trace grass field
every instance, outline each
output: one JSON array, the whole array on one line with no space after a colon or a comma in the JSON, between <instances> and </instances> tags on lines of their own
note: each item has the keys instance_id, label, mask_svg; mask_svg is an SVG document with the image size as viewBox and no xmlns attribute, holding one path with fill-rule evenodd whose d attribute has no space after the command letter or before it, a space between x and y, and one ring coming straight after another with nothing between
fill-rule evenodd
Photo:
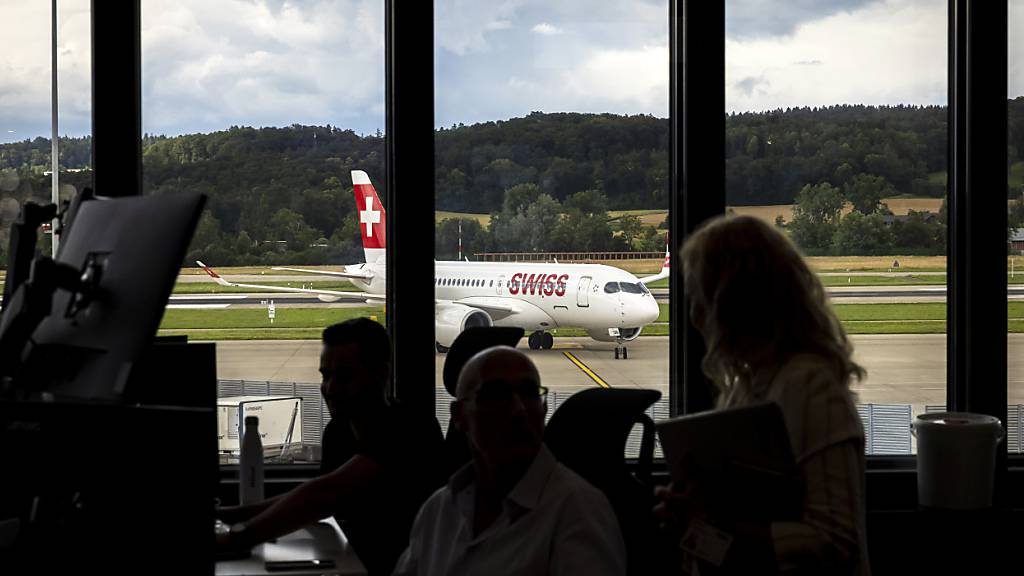
<instances>
[{"instance_id":1,"label":"grass field","mask_svg":"<svg viewBox=\"0 0 1024 576\"><path fill-rule=\"evenodd\" d=\"M489 226L490 218L490 214L461 213L445 211L435 211L435 224L445 219L473 219L478 221L485 230Z\"/></svg>"},{"instance_id":2,"label":"grass field","mask_svg":"<svg viewBox=\"0 0 1024 576\"><path fill-rule=\"evenodd\" d=\"M160 329L162 335L187 334L191 340L205 340L318 339L323 327L356 316L375 316L380 322L384 321L384 309L379 307L339 308L287 308L277 308L275 322L271 324L264 309L189 310L173 309L166 311ZM919 304L838 304L834 307L848 334L941 334L946 332L946 305L942 303L923 303ZM1008 331L1012 333L1024 333L1024 302L1009 302L1008 307ZM668 333L669 306L661 303L659 317L656 323L644 329L643 335L664 335ZM577 329L560 329L553 332L558 336L586 336L585 332Z\"/></svg>"},{"instance_id":3,"label":"grass field","mask_svg":"<svg viewBox=\"0 0 1024 576\"><path fill-rule=\"evenodd\" d=\"M639 217L642 223L648 225L657 226L664 220L667 210L646 209L648 210L627 210L609 211L609 216L612 221L619 219L622 215L634 215ZM457 218L477 220L484 229L489 226L490 218L490 214L462 213L446 211L435 211L435 222L440 222L445 219L457 219Z\"/></svg>"},{"instance_id":4,"label":"grass field","mask_svg":"<svg viewBox=\"0 0 1024 576\"><path fill-rule=\"evenodd\" d=\"M862 275L840 276L821 276L820 279L825 287L843 287L899 286L944 285L947 280L946 275L919 275L909 274L904 276L870 276ZM1007 275L1007 285L1017 285L1024 284L1024 273L1013 276ZM669 279L665 279L650 283L649 288L669 288Z\"/></svg>"},{"instance_id":5,"label":"grass field","mask_svg":"<svg viewBox=\"0 0 1024 576\"><path fill-rule=\"evenodd\" d=\"M865 272L872 271L890 271L894 260L898 260L899 266L897 271L908 272L935 271L946 271L946 256L918 256L888 255L886 256L814 256L805 258L811 268L819 272L832 272L855 271ZM1010 261L1007 259L1007 270L1010 270Z\"/></svg>"}]
</instances>

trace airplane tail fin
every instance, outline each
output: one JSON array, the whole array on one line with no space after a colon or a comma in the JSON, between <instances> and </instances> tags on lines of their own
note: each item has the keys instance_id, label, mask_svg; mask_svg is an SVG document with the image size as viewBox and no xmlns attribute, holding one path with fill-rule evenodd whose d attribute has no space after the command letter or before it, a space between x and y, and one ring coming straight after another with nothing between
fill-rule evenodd
<instances>
[{"instance_id":1,"label":"airplane tail fin","mask_svg":"<svg viewBox=\"0 0 1024 576\"><path fill-rule=\"evenodd\" d=\"M356 213L359 221L366 262L371 263L383 262L386 244L386 220L384 208L366 172L354 169L351 173L357 209Z\"/></svg>"},{"instance_id":2,"label":"airplane tail fin","mask_svg":"<svg viewBox=\"0 0 1024 576\"><path fill-rule=\"evenodd\" d=\"M640 281L646 285L647 284L669 277L671 273L670 261L671 255L668 243L666 240L666 251L663 266L660 272L654 275L641 278Z\"/></svg>"},{"instance_id":3,"label":"airplane tail fin","mask_svg":"<svg viewBox=\"0 0 1024 576\"><path fill-rule=\"evenodd\" d=\"M200 267L211 277L219 284L223 286L231 286L231 284L225 280L211 268L200 261L196 260L196 264Z\"/></svg>"}]
</instances>

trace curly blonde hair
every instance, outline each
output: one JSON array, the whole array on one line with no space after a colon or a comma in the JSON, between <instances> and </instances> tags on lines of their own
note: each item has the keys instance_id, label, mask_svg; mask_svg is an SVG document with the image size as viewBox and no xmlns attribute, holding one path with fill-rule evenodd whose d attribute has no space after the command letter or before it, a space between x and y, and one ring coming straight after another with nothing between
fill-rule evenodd
<instances>
[{"instance_id":1,"label":"curly blonde hair","mask_svg":"<svg viewBox=\"0 0 1024 576\"><path fill-rule=\"evenodd\" d=\"M753 375L758 369L782 365L788 358L801 353L811 353L824 359L835 369L838 380L848 386L852 378L863 379L866 371L852 360L852 346L827 300L827 295L819 278L809 268L797 248L781 233L762 221L746 216L718 217L705 224L687 240L681 251L682 271L691 306L691 318L704 337L707 351L702 363L703 371L723 393L736 385L755 386ZM720 404L728 394L719 394Z\"/></svg>"}]
</instances>

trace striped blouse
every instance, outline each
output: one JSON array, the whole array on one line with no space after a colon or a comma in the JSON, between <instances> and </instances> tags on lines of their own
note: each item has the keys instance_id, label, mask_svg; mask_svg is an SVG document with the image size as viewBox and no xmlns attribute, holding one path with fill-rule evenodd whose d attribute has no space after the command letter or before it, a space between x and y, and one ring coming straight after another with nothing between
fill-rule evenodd
<instances>
[{"instance_id":1,"label":"striped blouse","mask_svg":"<svg viewBox=\"0 0 1024 576\"><path fill-rule=\"evenodd\" d=\"M811 569L812 573L830 573L856 575L869 575L865 528L865 474L864 433L851 392L839 379L833 366L824 358L809 354L801 354L791 358L772 375L767 385L756 381L750 386L736 386L730 391L725 404L729 408L773 400L781 407L789 434L792 449L803 479L805 491L803 517L800 521L775 522L770 527L779 572Z\"/></svg>"}]
</instances>

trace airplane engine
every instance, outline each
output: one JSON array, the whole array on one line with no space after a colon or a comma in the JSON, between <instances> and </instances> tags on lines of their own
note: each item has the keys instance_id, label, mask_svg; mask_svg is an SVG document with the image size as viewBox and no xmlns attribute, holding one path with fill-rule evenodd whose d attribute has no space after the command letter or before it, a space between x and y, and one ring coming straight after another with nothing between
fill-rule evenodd
<instances>
[{"instance_id":1,"label":"airplane engine","mask_svg":"<svg viewBox=\"0 0 1024 576\"><path fill-rule=\"evenodd\" d=\"M595 340L605 342L620 342L631 341L635 339L640 335L642 328L638 327L636 328L611 328L603 330L596 329L587 331L588 335Z\"/></svg>"},{"instance_id":2,"label":"airplane engine","mask_svg":"<svg viewBox=\"0 0 1024 576\"><path fill-rule=\"evenodd\" d=\"M460 304L450 303L437 305L435 309L435 338L438 346L446 349L450 347L458 335L465 329L471 327L490 327L493 323L491 317L484 311Z\"/></svg>"},{"instance_id":3,"label":"airplane engine","mask_svg":"<svg viewBox=\"0 0 1024 576\"><path fill-rule=\"evenodd\" d=\"M338 301L341 297L321 294L316 297L323 302L334 302Z\"/></svg>"}]
</instances>

